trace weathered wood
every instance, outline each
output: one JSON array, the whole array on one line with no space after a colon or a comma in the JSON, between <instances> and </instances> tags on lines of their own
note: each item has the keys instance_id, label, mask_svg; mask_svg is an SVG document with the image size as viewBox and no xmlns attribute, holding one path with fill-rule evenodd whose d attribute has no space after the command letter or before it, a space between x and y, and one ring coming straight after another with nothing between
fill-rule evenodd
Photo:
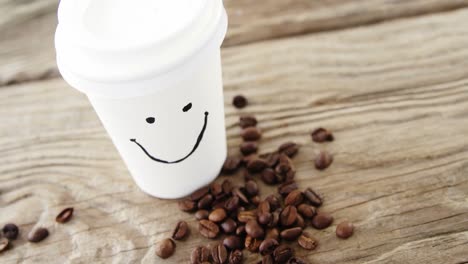
<instances>
[{"instance_id":1,"label":"weathered wood","mask_svg":"<svg viewBox=\"0 0 468 264\"><path fill-rule=\"evenodd\" d=\"M286 140L293 140L303 145L295 160L300 188L312 186L325 196L324 211L332 212L336 219L333 226L323 231L311 231L320 241L319 249L309 252L298 249L298 255L305 256L313 263L464 263L468 261L466 250L468 242L468 118L468 27L468 9L438 15L395 21L375 26L266 42L225 49L223 53L228 136L231 153L236 153L239 142L237 122L240 113L255 113L265 134L261 142L261 152L268 152ZM0 91L0 208L0 223L15 222L21 227L21 238L13 242L14 248L0 255L1 263L106 263L186 263L191 250L196 245L211 242L198 236L193 216L178 211L175 201L160 200L148 197L137 189L85 97L67 86L62 80L54 80L4 87ZM177 243L176 256L163 262L154 255L155 243L171 233L175 220L187 219L193 231L189 241ZM311 142L309 132L320 125L335 131L336 142L319 146ZM322 173L314 170L312 160L320 148L334 153L335 160L332 166ZM338 240L334 234L335 224L347 218L356 224L356 234L348 240ZM37 226L46 226L52 231L50 237L36 246L24 241L28 231ZM70 223L59 225L54 223L55 215L66 206L74 206L77 213ZM244 111L234 110L230 104L231 97L239 93L245 94L252 102ZM255 263L256 257L248 255L248 263ZM264 195L276 188L262 188Z\"/></svg>"},{"instance_id":2,"label":"weathered wood","mask_svg":"<svg viewBox=\"0 0 468 264\"><path fill-rule=\"evenodd\" d=\"M226 0L225 4L229 14L230 24L225 46L229 46L282 37L312 32L337 29L372 23L385 20L448 10L468 6L468 0L414 0L410 1L366 0L271 0L258 1L248 0ZM11 0L2 0L0 4L0 42L1 46L0 53L1 62L0 67L0 85L42 79L57 76L53 43L53 37L57 21L56 12L58 0L25 1Z\"/></svg>"}]
</instances>

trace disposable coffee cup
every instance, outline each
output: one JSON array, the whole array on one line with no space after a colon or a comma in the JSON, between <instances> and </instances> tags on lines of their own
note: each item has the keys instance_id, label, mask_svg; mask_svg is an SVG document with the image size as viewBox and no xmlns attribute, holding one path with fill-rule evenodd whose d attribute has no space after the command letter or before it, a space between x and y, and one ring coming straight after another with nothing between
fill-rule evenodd
<instances>
[{"instance_id":1,"label":"disposable coffee cup","mask_svg":"<svg viewBox=\"0 0 468 264\"><path fill-rule=\"evenodd\" d=\"M59 23L56 31L55 40L58 67L64 79L73 87L86 94L138 186L145 192L153 196L163 198L177 198L185 196L206 185L216 178L227 155L224 112L220 47L227 29L227 16L221 0L65 0L61 0L58 12Z\"/></svg>"}]
</instances>

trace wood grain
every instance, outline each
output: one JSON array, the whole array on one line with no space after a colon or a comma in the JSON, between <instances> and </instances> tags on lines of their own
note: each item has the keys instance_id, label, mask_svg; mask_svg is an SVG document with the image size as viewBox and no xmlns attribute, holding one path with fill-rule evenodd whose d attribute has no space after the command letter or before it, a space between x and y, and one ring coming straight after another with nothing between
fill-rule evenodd
<instances>
[{"instance_id":1,"label":"wood grain","mask_svg":"<svg viewBox=\"0 0 468 264\"><path fill-rule=\"evenodd\" d=\"M312 32L345 28L372 23L385 20L443 11L468 6L468 0L414 0L410 1L386 0L267 0L260 1L246 0L225 0L230 22L228 34L224 46L230 46ZM58 75L56 68L53 38L57 21L56 12L58 0L25 1L13 0L1 0L0 5L0 56L1 60L0 69L0 85L50 78Z\"/></svg>"},{"instance_id":2,"label":"wood grain","mask_svg":"<svg viewBox=\"0 0 468 264\"><path fill-rule=\"evenodd\" d=\"M450 263L467 263L468 227L468 75L468 9L436 15L396 21L374 26L259 43L223 49L227 123L230 152L236 154L239 142L238 115L244 112L257 115L264 133L261 143L261 152L271 151L286 140L293 140L303 145L295 160L298 171L297 179L301 188L312 186L325 196L324 211L332 212L336 220L333 226L323 231L310 230L321 244L315 251L308 252L298 249L297 253L315 263ZM158 200L145 195L137 189L85 97L69 87L60 78L0 88L0 196L0 223L15 222L21 227L21 238L13 243L14 248L0 255L2 263L187 263L189 253L195 245L210 243L196 234L194 217L178 211L176 201ZM186 219L194 232L188 241L178 243L175 257L163 262L154 255L155 243L170 234L175 220ZM319 146L311 142L309 132L320 125L333 130L337 141ZM335 163L324 172L315 171L312 160L321 148L334 153ZM356 224L356 234L348 240L339 240L334 236L335 225L346 218ZM38 245L24 242L29 229L43 225L51 230L51 236ZM75 206L76 216L66 225L55 224L54 217L63 207ZM251 100L251 105L242 111L234 110L230 104L231 97L241 92ZM248 263L255 263L256 256L248 255ZM264 196L275 188L262 188ZM241 181L239 175L232 178Z\"/></svg>"}]
</instances>

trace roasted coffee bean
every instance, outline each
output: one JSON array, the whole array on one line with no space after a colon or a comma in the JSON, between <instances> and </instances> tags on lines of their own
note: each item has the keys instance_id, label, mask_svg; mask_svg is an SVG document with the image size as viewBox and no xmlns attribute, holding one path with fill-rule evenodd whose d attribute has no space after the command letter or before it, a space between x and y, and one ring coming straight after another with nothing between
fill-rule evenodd
<instances>
[{"instance_id":1,"label":"roasted coffee bean","mask_svg":"<svg viewBox=\"0 0 468 264\"><path fill-rule=\"evenodd\" d=\"M8 249L9 247L9 240L7 238L3 237L4 238L0 238L0 253Z\"/></svg>"},{"instance_id":2,"label":"roasted coffee bean","mask_svg":"<svg viewBox=\"0 0 468 264\"><path fill-rule=\"evenodd\" d=\"M228 253L225 246L221 244L217 244L211 248L211 254L213 262L217 264L222 264L227 262L228 258Z\"/></svg>"},{"instance_id":3,"label":"roasted coffee bean","mask_svg":"<svg viewBox=\"0 0 468 264\"><path fill-rule=\"evenodd\" d=\"M213 182L210 186L210 192L215 198L219 198L219 194L220 196L223 192L223 190L221 184L217 182Z\"/></svg>"},{"instance_id":4,"label":"roasted coffee bean","mask_svg":"<svg viewBox=\"0 0 468 264\"><path fill-rule=\"evenodd\" d=\"M296 154L298 153L299 147L296 143L292 142L286 142L279 147L278 152L286 155L290 157L292 157Z\"/></svg>"},{"instance_id":5,"label":"roasted coffee bean","mask_svg":"<svg viewBox=\"0 0 468 264\"><path fill-rule=\"evenodd\" d=\"M236 231L236 235L239 236L244 236L246 235L245 226L243 225L241 225L237 227Z\"/></svg>"},{"instance_id":6,"label":"roasted coffee bean","mask_svg":"<svg viewBox=\"0 0 468 264\"><path fill-rule=\"evenodd\" d=\"M246 234L254 238L263 238L265 233L264 232L263 228L259 225L257 221L254 219L255 220L251 220L246 223Z\"/></svg>"},{"instance_id":7,"label":"roasted coffee bean","mask_svg":"<svg viewBox=\"0 0 468 264\"><path fill-rule=\"evenodd\" d=\"M199 209L209 209L214 200L212 195L211 194L207 194L204 196L199 200L197 205Z\"/></svg>"},{"instance_id":8,"label":"roasted coffee bean","mask_svg":"<svg viewBox=\"0 0 468 264\"><path fill-rule=\"evenodd\" d=\"M197 201L201 199L203 197L209 193L209 186L206 186L192 193L189 198L193 201Z\"/></svg>"},{"instance_id":9,"label":"roasted coffee bean","mask_svg":"<svg viewBox=\"0 0 468 264\"><path fill-rule=\"evenodd\" d=\"M207 238L215 238L219 233L219 228L214 222L207 220L200 220L199 225L199 231L201 235Z\"/></svg>"},{"instance_id":10,"label":"roasted coffee bean","mask_svg":"<svg viewBox=\"0 0 468 264\"><path fill-rule=\"evenodd\" d=\"M257 206L258 206L261 201L260 197L257 195L252 197L251 196L250 200L249 200L252 205Z\"/></svg>"},{"instance_id":11,"label":"roasted coffee bean","mask_svg":"<svg viewBox=\"0 0 468 264\"><path fill-rule=\"evenodd\" d=\"M237 210L239 206L239 197L237 196L232 196L225 202L224 207L227 211L231 212Z\"/></svg>"},{"instance_id":12,"label":"roasted coffee bean","mask_svg":"<svg viewBox=\"0 0 468 264\"><path fill-rule=\"evenodd\" d=\"M232 236L227 236L223 241L223 245L227 248L231 250L238 249L242 249L243 247L243 242L241 238L240 237L231 235Z\"/></svg>"},{"instance_id":13,"label":"roasted coffee bean","mask_svg":"<svg viewBox=\"0 0 468 264\"><path fill-rule=\"evenodd\" d=\"M272 213L272 217L270 222L266 225L269 227L274 227L278 225L280 216L280 212L276 211Z\"/></svg>"},{"instance_id":14,"label":"roasted coffee bean","mask_svg":"<svg viewBox=\"0 0 468 264\"><path fill-rule=\"evenodd\" d=\"M191 264L201 264L209 261L211 253L210 252L207 247L199 246L192 251L191 256Z\"/></svg>"},{"instance_id":15,"label":"roasted coffee bean","mask_svg":"<svg viewBox=\"0 0 468 264\"><path fill-rule=\"evenodd\" d=\"M276 173L273 169L269 168L265 168L261 173L261 178L265 184L272 185L276 184L277 182L277 178Z\"/></svg>"},{"instance_id":16,"label":"roasted coffee bean","mask_svg":"<svg viewBox=\"0 0 468 264\"><path fill-rule=\"evenodd\" d=\"M199 210L195 213L195 217L197 220L208 219L209 213L209 211L205 210Z\"/></svg>"},{"instance_id":17,"label":"roasted coffee bean","mask_svg":"<svg viewBox=\"0 0 468 264\"><path fill-rule=\"evenodd\" d=\"M322 212L318 212L314 217L311 222L312 226L316 228L317 229L323 229L329 227L332 223L334 219L333 218L330 214Z\"/></svg>"},{"instance_id":18,"label":"roasted coffee bean","mask_svg":"<svg viewBox=\"0 0 468 264\"><path fill-rule=\"evenodd\" d=\"M246 166L248 171L252 173L258 173L264 170L268 166L265 160L258 158L248 161L247 166Z\"/></svg>"},{"instance_id":19,"label":"roasted coffee bean","mask_svg":"<svg viewBox=\"0 0 468 264\"><path fill-rule=\"evenodd\" d=\"M298 244L303 248L308 250L312 250L316 248L318 245L318 243L316 239L312 237L312 235L311 234L307 232L303 232L299 238L298 239Z\"/></svg>"},{"instance_id":20,"label":"roasted coffee bean","mask_svg":"<svg viewBox=\"0 0 468 264\"><path fill-rule=\"evenodd\" d=\"M226 197L218 199L214 201L213 202L211 208L212 209L225 208L225 206L227 199L227 194Z\"/></svg>"},{"instance_id":21,"label":"roasted coffee bean","mask_svg":"<svg viewBox=\"0 0 468 264\"><path fill-rule=\"evenodd\" d=\"M278 178L279 176L278 180L282 181L291 180L294 178L296 169L292 161L288 156L284 154L280 154L279 159L279 161L275 168L275 173L276 171Z\"/></svg>"},{"instance_id":22,"label":"roasted coffee bean","mask_svg":"<svg viewBox=\"0 0 468 264\"><path fill-rule=\"evenodd\" d=\"M179 209L186 212L192 212L196 210L197 208L196 202L192 201L188 199L185 199L180 201L179 200L178 205Z\"/></svg>"},{"instance_id":23,"label":"roasted coffee bean","mask_svg":"<svg viewBox=\"0 0 468 264\"><path fill-rule=\"evenodd\" d=\"M246 156L257 152L258 148L258 143L254 141L245 141L247 142L243 142L240 146L240 150L243 155Z\"/></svg>"},{"instance_id":24,"label":"roasted coffee bean","mask_svg":"<svg viewBox=\"0 0 468 264\"><path fill-rule=\"evenodd\" d=\"M282 211L280 215L280 219L281 225L285 227L292 226L295 222L297 218L297 211L296 207L292 206L286 206Z\"/></svg>"},{"instance_id":25,"label":"roasted coffee bean","mask_svg":"<svg viewBox=\"0 0 468 264\"><path fill-rule=\"evenodd\" d=\"M18 227L14 224L10 223L4 226L2 230L4 237L5 237L10 240L14 240L18 237L19 231Z\"/></svg>"},{"instance_id":26,"label":"roasted coffee bean","mask_svg":"<svg viewBox=\"0 0 468 264\"><path fill-rule=\"evenodd\" d=\"M235 250L231 252L229 258L229 264L241 264L243 261L243 254L241 250Z\"/></svg>"},{"instance_id":27,"label":"roasted coffee bean","mask_svg":"<svg viewBox=\"0 0 468 264\"><path fill-rule=\"evenodd\" d=\"M241 128L253 127L257 125L257 119L253 116L249 115L245 115L240 117L239 124Z\"/></svg>"},{"instance_id":28,"label":"roasted coffee bean","mask_svg":"<svg viewBox=\"0 0 468 264\"><path fill-rule=\"evenodd\" d=\"M344 221L337 225L336 230L336 236L343 239L346 239L352 236L354 232L354 225L348 221Z\"/></svg>"},{"instance_id":29,"label":"roasted coffee bean","mask_svg":"<svg viewBox=\"0 0 468 264\"><path fill-rule=\"evenodd\" d=\"M250 210L248 211L240 211L238 214L237 218L239 222L246 223L251 220L255 220L257 216L257 211L255 210Z\"/></svg>"},{"instance_id":30,"label":"roasted coffee bean","mask_svg":"<svg viewBox=\"0 0 468 264\"><path fill-rule=\"evenodd\" d=\"M230 218L228 218L223 222L221 223L221 227L224 233L229 234L234 233L236 230L237 226L237 222Z\"/></svg>"},{"instance_id":31,"label":"roasted coffee bean","mask_svg":"<svg viewBox=\"0 0 468 264\"><path fill-rule=\"evenodd\" d=\"M321 151L317 156L315 159L315 168L319 170L324 170L330 166L333 161L333 156L327 152L325 151Z\"/></svg>"},{"instance_id":32,"label":"roasted coffee bean","mask_svg":"<svg viewBox=\"0 0 468 264\"><path fill-rule=\"evenodd\" d=\"M280 245L274 250L273 254L275 263L282 264L287 262L294 254L294 250L290 247L286 245Z\"/></svg>"},{"instance_id":33,"label":"roasted coffee bean","mask_svg":"<svg viewBox=\"0 0 468 264\"><path fill-rule=\"evenodd\" d=\"M297 183L293 181L291 182L286 182L282 184L278 187L278 193L284 196L286 196L291 192L297 189L298 189Z\"/></svg>"},{"instance_id":34,"label":"roasted coffee bean","mask_svg":"<svg viewBox=\"0 0 468 264\"><path fill-rule=\"evenodd\" d=\"M260 158L264 159L266 161L269 168L275 168L275 167L279 161L279 156L281 155L277 152L271 152L273 153L268 153L260 155Z\"/></svg>"},{"instance_id":35,"label":"roasted coffee bean","mask_svg":"<svg viewBox=\"0 0 468 264\"><path fill-rule=\"evenodd\" d=\"M256 127L246 127L248 128L244 128L241 132L241 136L244 140L245 141L256 141L260 139L262 134L260 129Z\"/></svg>"},{"instance_id":36,"label":"roasted coffee bean","mask_svg":"<svg viewBox=\"0 0 468 264\"><path fill-rule=\"evenodd\" d=\"M273 194L271 194L265 198L265 201L269 201L268 202L270 205L270 210L273 211L281 207L281 203L279 197Z\"/></svg>"},{"instance_id":37,"label":"roasted coffee bean","mask_svg":"<svg viewBox=\"0 0 468 264\"><path fill-rule=\"evenodd\" d=\"M246 249L254 253L254 252L258 252L260 244L262 243L262 240L253 238L250 236L246 236L244 244Z\"/></svg>"},{"instance_id":38,"label":"roasted coffee bean","mask_svg":"<svg viewBox=\"0 0 468 264\"><path fill-rule=\"evenodd\" d=\"M259 216L261 214L264 213L270 213L270 203L266 200L260 202L257 208L257 212Z\"/></svg>"},{"instance_id":39,"label":"roasted coffee bean","mask_svg":"<svg viewBox=\"0 0 468 264\"><path fill-rule=\"evenodd\" d=\"M277 246L278 248L279 244L277 240L273 239L269 238L271 239L265 239L260 245L259 250L260 254L265 255L269 255L273 253Z\"/></svg>"},{"instance_id":40,"label":"roasted coffee bean","mask_svg":"<svg viewBox=\"0 0 468 264\"><path fill-rule=\"evenodd\" d=\"M329 142L334 140L334 138L333 134L329 131L323 128L318 128L311 133L312 140L317 143Z\"/></svg>"},{"instance_id":41,"label":"roasted coffee bean","mask_svg":"<svg viewBox=\"0 0 468 264\"><path fill-rule=\"evenodd\" d=\"M246 107L248 103L248 101L246 97L242 95L236 95L233 99L232 103L236 108L240 109Z\"/></svg>"},{"instance_id":42,"label":"roasted coffee bean","mask_svg":"<svg viewBox=\"0 0 468 264\"><path fill-rule=\"evenodd\" d=\"M231 181L229 180L224 180L221 186L222 186L223 192L227 194L231 193L233 189L233 185Z\"/></svg>"},{"instance_id":43,"label":"roasted coffee bean","mask_svg":"<svg viewBox=\"0 0 468 264\"><path fill-rule=\"evenodd\" d=\"M255 182L256 181L250 180L245 183L245 191L247 195L251 197L255 196L259 193L259 189L257 183Z\"/></svg>"},{"instance_id":44,"label":"roasted coffee bean","mask_svg":"<svg viewBox=\"0 0 468 264\"><path fill-rule=\"evenodd\" d=\"M233 195L238 197L240 202L242 202L244 204L248 204L249 202L248 198L247 197L244 193L240 188L234 188L232 192Z\"/></svg>"},{"instance_id":45,"label":"roasted coffee bean","mask_svg":"<svg viewBox=\"0 0 468 264\"><path fill-rule=\"evenodd\" d=\"M224 208L218 208L214 210L213 210L210 214L208 218L211 221L216 223L221 222L226 219L227 215L227 214Z\"/></svg>"},{"instance_id":46,"label":"roasted coffee bean","mask_svg":"<svg viewBox=\"0 0 468 264\"><path fill-rule=\"evenodd\" d=\"M307 200L314 206L318 207L322 205L323 201L323 199L315 192L310 188L308 188L304 191L304 195Z\"/></svg>"},{"instance_id":47,"label":"roasted coffee bean","mask_svg":"<svg viewBox=\"0 0 468 264\"><path fill-rule=\"evenodd\" d=\"M292 241L298 238L302 233L302 228L298 227L293 227L295 228L284 229L286 230L281 231L280 235L282 239L289 241Z\"/></svg>"},{"instance_id":48,"label":"roasted coffee bean","mask_svg":"<svg viewBox=\"0 0 468 264\"><path fill-rule=\"evenodd\" d=\"M242 163L244 166L248 166L246 165L251 161L259 158L257 154L249 154L251 155L244 156L242 159Z\"/></svg>"},{"instance_id":49,"label":"roasted coffee bean","mask_svg":"<svg viewBox=\"0 0 468 264\"><path fill-rule=\"evenodd\" d=\"M74 208L70 207L63 210L56 216L56 222L60 223L64 223L69 222L73 215Z\"/></svg>"},{"instance_id":50,"label":"roasted coffee bean","mask_svg":"<svg viewBox=\"0 0 468 264\"><path fill-rule=\"evenodd\" d=\"M227 174L231 174L235 172L239 167L241 163L241 159L237 157L228 156L224 163L223 167L222 168L222 172Z\"/></svg>"},{"instance_id":51,"label":"roasted coffee bean","mask_svg":"<svg viewBox=\"0 0 468 264\"><path fill-rule=\"evenodd\" d=\"M276 239L274 240L279 241L280 233L278 229L279 228L270 228L272 229L268 229L265 236L265 239Z\"/></svg>"},{"instance_id":52,"label":"roasted coffee bean","mask_svg":"<svg viewBox=\"0 0 468 264\"><path fill-rule=\"evenodd\" d=\"M176 246L174 242L170 239L166 238L168 239L165 239L156 244L156 255L163 259L166 259L172 256L175 250Z\"/></svg>"},{"instance_id":53,"label":"roasted coffee bean","mask_svg":"<svg viewBox=\"0 0 468 264\"><path fill-rule=\"evenodd\" d=\"M307 204L300 204L297 208L299 213L306 219L311 219L315 216L316 212L317 212L315 207Z\"/></svg>"},{"instance_id":54,"label":"roasted coffee bean","mask_svg":"<svg viewBox=\"0 0 468 264\"><path fill-rule=\"evenodd\" d=\"M258 222L263 225L267 225L272 221L273 215L271 213L265 212L267 213L263 213L259 214L257 218L258 218Z\"/></svg>"},{"instance_id":55,"label":"roasted coffee bean","mask_svg":"<svg viewBox=\"0 0 468 264\"><path fill-rule=\"evenodd\" d=\"M172 234L172 238L175 240L181 240L187 237L189 233L189 228L188 224L184 221L179 221L181 222L178 222Z\"/></svg>"},{"instance_id":56,"label":"roasted coffee bean","mask_svg":"<svg viewBox=\"0 0 468 264\"><path fill-rule=\"evenodd\" d=\"M263 259L257 264L275 264L274 258L273 255L265 255L261 258Z\"/></svg>"},{"instance_id":57,"label":"roasted coffee bean","mask_svg":"<svg viewBox=\"0 0 468 264\"><path fill-rule=\"evenodd\" d=\"M292 258L288 260L287 264L307 264L308 262L301 258L297 257L292 257Z\"/></svg>"},{"instance_id":58,"label":"roasted coffee bean","mask_svg":"<svg viewBox=\"0 0 468 264\"><path fill-rule=\"evenodd\" d=\"M292 205L297 206L302 203L304 196L303 198L303 193L299 190L293 190L295 191L291 191L286 197L284 202L285 204L285 206Z\"/></svg>"},{"instance_id":59,"label":"roasted coffee bean","mask_svg":"<svg viewBox=\"0 0 468 264\"><path fill-rule=\"evenodd\" d=\"M299 214L297 214L297 217L296 222L294 226L299 227L303 229L307 228L306 227L306 223L303 217Z\"/></svg>"},{"instance_id":60,"label":"roasted coffee bean","mask_svg":"<svg viewBox=\"0 0 468 264\"><path fill-rule=\"evenodd\" d=\"M31 231L28 235L28 241L35 243L39 242L43 240L48 237L49 233L49 231L45 228L38 228L36 229Z\"/></svg>"}]
</instances>

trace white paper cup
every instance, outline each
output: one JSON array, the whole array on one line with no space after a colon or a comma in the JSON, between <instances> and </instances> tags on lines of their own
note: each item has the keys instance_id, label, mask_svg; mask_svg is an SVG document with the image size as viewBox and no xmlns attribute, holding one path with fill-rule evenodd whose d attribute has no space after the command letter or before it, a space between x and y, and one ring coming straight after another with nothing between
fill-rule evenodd
<instances>
[{"instance_id":1,"label":"white paper cup","mask_svg":"<svg viewBox=\"0 0 468 264\"><path fill-rule=\"evenodd\" d=\"M148 194L162 198L180 198L215 180L227 155L224 115L220 46L227 29L227 17L221 0L170 0L191 5L184 13L185 24L179 21L175 30L159 31L135 34L131 40L127 40L120 33L116 31L108 36L102 37L102 29L87 28L86 17L95 12L88 1L62 0L59 9L59 23L56 34L57 63L62 76L70 85L86 94L126 164L138 186ZM156 8L158 12L172 12L153 4L160 1L137 0L135 4L140 4L143 9ZM171 20L163 26L171 27ZM112 0L123 4L124 0ZM120 38L124 41L115 43Z\"/></svg>"}]
</instances>

